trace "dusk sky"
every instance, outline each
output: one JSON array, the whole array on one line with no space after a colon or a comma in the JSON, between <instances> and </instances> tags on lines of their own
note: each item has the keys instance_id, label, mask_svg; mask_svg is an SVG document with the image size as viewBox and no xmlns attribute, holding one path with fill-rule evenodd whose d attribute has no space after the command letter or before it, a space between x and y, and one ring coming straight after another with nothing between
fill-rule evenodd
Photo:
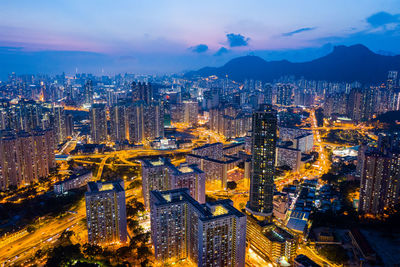
<instances>
[{"instance_id":1,"label":"dusk sky","mask_svg":"<svg viewBox=\"0 0 400 267\"><path fill-rule=\"evenodd\" d=\"M252 53L268 60L287 59L293 61L303 61L313 59L329 52L334 45L342 44L347 45L360 43L365 45L375 52L395 54L400 54L400 2L396 0L361 0L355 1L343 0L327 1L323 0L245 1L206 0L200 1L157 0L145 1L123 0L114 1L106 0L70 0L66 1L22 0L1 0L0 5L0 76L12 71L23 72L56 72L64 70L69 73L74 70L110 73L121 72L161 73L176 72L207 66L222 65L231 58Z\"/></svg>"}]
</instances>

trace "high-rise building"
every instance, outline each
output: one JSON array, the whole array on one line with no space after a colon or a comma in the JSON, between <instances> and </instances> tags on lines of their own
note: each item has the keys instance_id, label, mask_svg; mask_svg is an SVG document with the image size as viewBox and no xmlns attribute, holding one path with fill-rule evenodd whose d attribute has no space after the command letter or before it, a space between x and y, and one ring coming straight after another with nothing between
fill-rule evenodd
<instances>
[{"instance_id":1,"label":"high-rise building","mask_svg":"<svg viewBox=\"0 0 400 267\"><path fill-rule=\"evenodd\" d=\"M382 214L386 208L391 207L399 203L400 193L400 153L397 151L392 151L385 153L377 151L367 151L364 157L364 165L362 169L360 191L359 212L377 215Z\"/></svg>"},{"instance_id":2,"label":"high-rise building","mask_svg":"<svg viewBox=\"0 0 400 267\"><path fill-rule=\"evenodd\" d=\"M62 142L66 139L67 135L66 122L66 117L65 112L63 107L59 106L60 107L53 107L54 124L53 128L54 127L55 138L58 144Z\"/></svg>"},{"instance_id":3,"label":"high-rise building","mask_svg":"<svg viewBox=\"0 0 400 267\"><path fill-rule=\"evenodd\" d=\"M88 190L85 194L88 235L88 239L89 243L101 245L106 245L114 243L127 243L127 237L126 206L124 184L122 180L110 182L90 182L87 184Z\"/></svg>"},{"instance_id":4,"label":"high-rise building","mask_svg":"<svg viewBox=\"0 0 400 267\"><path fill-rule=\"evenodd\" d=\"M252 139L252 170L250 184L250 198L246 208L249 212L256 216L267 217L272 215L273 207L274 178L275 166L276 143L277 139L277 112L270 106L265 106L261 109L253 113L252 124L253 124Z\"/></svg>"},{"instance_id":5,"label":"high-rise building","mask_svg":"<svg viewBox=\"0 0 400 267\"><path fill-rule=\"evenodd\" d=\"M153 140L157 138L163 138L164 136L164 112L163 107L161 103L152 103L152 104L144 106L143 119L143 137L148 140Z\"/></svg>"},{"instance_id":6,"label":"high-rise building","mask_svg":"<svg viewBox=\"0 0 400 267\"><path fill-rule=\"evenodd\" d=\"M264 85L264 98L265 104L272 105L273 95L273 86L270 84L268 83Z\"/></svg>"},{"instance_id":7,"label":"high-rise building","mask_svg":"<svg viewBox=\"0 0 400 267\"><path fill-rule=\"evenodd\" d=\"M188 188L191 195L195 200L201 203L205 203L205 187L206 175L196 164L192 164L183 163L176 167L170 163L169 170L169 175L171 180L171 184L173 189L182 188Z\"/></svg>"},{"instance_id":8,"label":"high-rise building","mask_svg":"<svg viewBox=\"0 0 400 267\"><path fill-rule=\"evenodd\" d=\"M118 103L110 108L110 139L115 142L119 142L121 143L129 139L129 127L128 110L125 104L123 103Z\"/></svg>"},{"instance_id":9,"label":"high-rise building","mask_svg":"<svg viewBox=\"0 0 400 267\"><path fill-rule=\"evenodd\" d=\"M152 87L150 83L144 83L138 82L140 83L133 82L131 87L132 89L133 101L143 101L148 105L150 105L153 100L153 91Z\"/></svg>"},{"instance_id":10,"label":"high-rise building","mask_svg":"<svg viewBox=\"0 0 400 267\"><path fill-rule=\"evenodd\" d=\"M72 136L74 131L74 125L73 116L71 114L67 114L65 118L65 122L66 134L67 138L69 136Z\"/></svg>"},{"instance_id":11,"label":"high-rise building","mask_svg":"<svg viewBox=\"0 0 400 267\"><path fill-rule=\"evenodd\" d=\"M160 191L164 191L172 189L171 181L169 175L169 168L170 164L168 158L159 158L155 159L142 159L141 162L142 168L141 166L142 176L142 192L145 206L148 210L150 207L150 191L156 190Z\"/></svg>"},{"instance_id":12,"label":"high-rise building","mask_svg":"<svg viewBox=\"0 0 400 267\"><path fill-rule=\"evenodd\" d=\"M94 94L93 89L93 81L91 80L87 80L84 87L85 91L85 95L84 103L87 105L92 105L93 103L93 98Z\"/></svg>"},{"instance_id":13,"label":"high-rise building","mask_svg":"<svg viewBox=\"0 0 400 267\"><path fill-rule=\"evenodd\" d=\"M360 122L362 120L363 116L363 101L364 95L361 89L359 88L353 88L350 93L348 101L348 107L347 114L349 118L356 122Z\"/></svg>"},{"instance_id":14,"label":"high-rise building","mask_svg":"<svg viewBox=\"0 0 400 267\"><path fill-rule=\"evenodd\" d=\"M151 191L150 195L151 203L151 214L150 212L152 241L155 249L155 254L156 260L162 263L175 262L184 259L188 259L198 266L245 266L246 230L246 216L234 208L231 200L224 200L208 203L201 205L190 196L188 189L177 189L163 192L155 191Z\"/></svg>"},{"instance_id":15,"label":"high-rise building","mask_svg":"<svg viewBox=\"0 0 400 267\"><path fill-rule=\"evenodd\" d=\"M388 74L388 78L387 83L388 89L391 89L397 87L398 83L398 71L389 71Z\"/></svg>"},{"instance_id":16,"label":"high-rise building","mask_svg":"<svg viewBox=\"0 0 400 267\"><path fill-rule=\"evenodd\" d=\"M36 131L32 133L21 132L17 134L15 134L8 132L1 133L0 144L0 189L5 190L11 186L20 187L38 181L38 179L49 175L51 169L55 167L54 142L54 135L52 130L47 130L45 131Z\"/></svg>"},{"instance_id":17,"label":"high-rise building","mask_svg":"<svg viewBox=\"0 0 400 267\"><path fill-rule=\"evenodd\" d=\"M292 97L293 93L293 89L292 85L288 84L278 84L277 87L276 92L277 90L277 95L276 104L284 106L289 106L293 104L293 99Z\"/></svg>"},{"instance_id":18,"label":"high-rise building","mask_svg":"<svg viewBox=\"0 0 400 267\"><path fill-rule=\"evenodd\" d=\"M90 133L92 141L92 142L96 143L105 142L107 139L107 125L106 106L103 104L94 104L91 108L89 112L90 124Z\"/></svg>"},{"instance_id":19,"label":"high-rise building","mask_svg":"<svg viewBox=\"0 0 400 267\"><path fill-rule=\"evenodd\" d=\"M183 118L184 118L183 122L191 126L197 123L198 117L198 102L196 101L183 101L184 109L184 114Z\"/></svg>"},{"instance_id":20,"label":"high-rise building","mask_svg":"<svg viewBox=\"0 0 400 267\"><path fill-rule=\"evenodd\" d=\"M182 164L176 168L167 158L158 158L156 159L145 159L141 160L142 166L142 192L143 194L145 207L149 209L150 203L150 191L155 190L162 191L180 188L188 188L191 195L194 199L201 203L205 203L205 173L195 165Z\"/></svg>"},{"instance_id":21,"label":"high-rise building","mask_svg":"<svg viewBox=\"0 0 400 267\"><path fill-rule=\"evenodd\" d=\"M133 143L142 143L146 140L153 140L157 138L164 138L164 111L162 103L153 102L148 105L143 101L136 101L127 108L128 121L129 120L126 124L129 130L129 141Z\"/></svg>"},{"instance_id":22,"label":"high-rise building","mask_svg":"<svg viewBox=\"0 0 400 267\"><path fill-rule=\"evenodd\" d=\"M129 124L128 122L129 132L129 142L132 143L142 143L144 140L144 106L142 101L137 101L131 105L129 105L127 112L128 112Z\"/></svg>"}]
</instances>

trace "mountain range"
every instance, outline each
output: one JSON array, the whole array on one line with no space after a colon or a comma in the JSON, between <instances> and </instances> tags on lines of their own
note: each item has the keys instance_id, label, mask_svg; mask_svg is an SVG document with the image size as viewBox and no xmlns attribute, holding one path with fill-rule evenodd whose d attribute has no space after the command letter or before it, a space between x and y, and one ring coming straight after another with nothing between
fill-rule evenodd
<instances>
[{"instance_id":1,"label":"mountain range","mask_svg":"<svg viewBox=\"0 0 400 267\"><path fill-rule=\"evenodd\" d=\"M261 80L265 82L271 82L284 76L294 75L297 79L303 77L309 80L321 80L341 82L352 82L357 81L368 84L373 84L387 80L388 71L393 70L400 70L400 55L394 55L396 56L376 54L362 44L348 46L335 46L332 52L324 56L308 62L294 63L286 60L276 61L267 61L257 56L245 56L232 59L222 67L206 67L199 70L186 73L186 76L191 77L197 76L206 77L212 75L223 77L226 75L233 80L241 81L248 79Z\"/></svg>"}]
</instances>

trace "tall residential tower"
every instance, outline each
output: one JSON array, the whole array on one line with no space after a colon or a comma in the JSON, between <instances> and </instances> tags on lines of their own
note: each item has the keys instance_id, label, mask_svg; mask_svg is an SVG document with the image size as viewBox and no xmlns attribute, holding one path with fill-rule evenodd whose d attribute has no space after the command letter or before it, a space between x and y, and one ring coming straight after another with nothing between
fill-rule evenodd
<instances>
[{"instance_id":1,"label":"tall residential tower","mask_svg":"<svg viewBox=\"0 0 400 267\"><path fill-rule=\"evenodd\" d=\"M122 180L110 182L90 182L87 184L88 190L85 195L86 203L86 209L88 233L88 239L89 243L96 244L105 245L118 242L123 243L127 243L126 203L124 185Z\"/></svg>"},{"instance_id":2,"label":"tall residential tower","mask_svg":"<svg viewBox=\"0 0 400 267\"><path fill-rule=\"evenodd\" d=\"M252 169L250 187L250 199L246 207L247 211L256 216L263 217L268 217L272 215L273 207L274 175L277 134L277 112L270 106L266 105L259 110L253 113L252 123L253 127L252 140Z\"/></svg>"}]
</instances>

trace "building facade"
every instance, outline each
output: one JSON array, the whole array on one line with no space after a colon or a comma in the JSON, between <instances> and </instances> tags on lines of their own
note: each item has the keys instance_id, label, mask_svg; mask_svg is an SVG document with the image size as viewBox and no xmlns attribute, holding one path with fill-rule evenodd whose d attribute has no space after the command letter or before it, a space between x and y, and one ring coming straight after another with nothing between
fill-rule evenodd
<instances>
[{"instance_id":1,"label":"building facade","mask_svg":"<svg viewBox=\"0 0 400 267\"><path fill-rule=\"evenodd\" d=\"M2 132L0 139L0 190L7 190L10 186L19 187L24 186L36 182L40 178L48 176L50 172L50 170L56 166L54 153L55 147L54 134L52 130L47 130L45 131L36 131L31 133L21 132L17 134L10 132Z\"/></svg>"},{"instance_id":2,"label":"building facade","mask_svg":"<svg viewBox=\"0 0 400 267\"><path fill-rule=\"evenodd\" d=\"M141 161L142 167L142 192L143 194L145 207L149 210L150 204L150 192L154 190L163 191L181 188L188 188L191 195L195 200L201 203L205 203L205 187L206 175L197 165L184 163L178 166L174 166L167 158L158 158L156 159L144 159Z\"/></svg>"},{"instance_id":3,"label":"building facade","mask_svg":"<svg viewBox=\"0 0 400 267\"><path fill-rule=\"evenodd\" d=\"M103 104L93 104L89 112L90 124L90 132L91 138L93 143L99 143L107 141L107 123L106 106Z\"/></svg>"},{"instance_id":4,"label":"building facade","mask_svg":"<svg viewBox=\"0 0 400 267\"><path fill-rule=\"evenodd\" d=\"M298 245L296 237L287 231L271 223L261 222L254 218L250 215L247 220L247 238L250 248L263 258L268 259L275 263L277 263L282 260L287 262L292 263L295 257Z\"/></svg>"},{"instance_id":5,"label":"building facade","mask_svg":"<svg viewBox=\"0 0 400 267\"><path fill-rule=\"evenodd\" d=\"M126 206L124 184L122 180L110 182L89 182L87 185L89 190L85 193L88 236L88 242L93 244L106 245L116 243L127 243L127 237Z\"/></svg>"}]
</instances>

